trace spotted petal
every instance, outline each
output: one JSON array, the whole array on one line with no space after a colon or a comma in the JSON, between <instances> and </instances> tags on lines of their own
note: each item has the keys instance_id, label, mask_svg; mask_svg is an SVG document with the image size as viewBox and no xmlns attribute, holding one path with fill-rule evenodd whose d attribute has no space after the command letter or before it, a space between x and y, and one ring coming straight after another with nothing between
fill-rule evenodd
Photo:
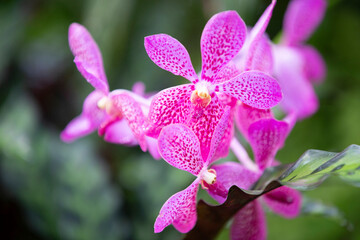
<instances>
[{"instance_id":1,"label":"spotted petal","mask_svg":"<svg viewBox=\"0 0 360 240\"><path fill-rule=\"evenodd\" d=\"M253 150L255 159L260 170L262 170L271 165L277 152L283 145L289 132L289 126L286 122L273 119L262 119L250 125L248 131L248 139L251 146Z\"/></svg>"},{"instance_id":2,"label":"spotted petal","mask_svg":"<svg viewBox=\"0 0 360 240\"><path fill-rule=\"evenodd\" d=\"M155 95L151 103L148 118L150 126L147 131L147 135L152 137L157 138L162 128L170 124L177 123L185 123L189 117L192 106L191 99L190 101L191 94L195 89L194 84L186 84L166 89L162 91Z\"/></svg>"},{"instance_id":3,"label":"spotted petal","mask_svg":"<svg viewBox=\"0 0 360 240\"><path fill-rule=\"evenodd\" d=\"M236 111L235 119L237 126L244 137L248 140L248 129L251 124L261 119L273 118L273 115L270 109L257 109L242 103L241 103L237 106Z\"/></svg>"},{"instance_id":4,"label":"spotted petal","mask_svg":"<svg viewBox=\"0 0 360 240\"><path fill-rule=\"evenodd\" d=\"M242 165L238 163L234 162L228 162L218 165L213 165L211 168L215 170L217 175L217 183L221 185L228 191L231 186L235 185L239 187L244 189L248 189L257 181L261 174L252 171L246 168ZM209 194L216 200L222 204L226 199L226 197L219 196L217 193L212 191L212 189L209 189Z\"/></svg>"},{"instance_id":5,"label":"spotted petal","mask_svg":"<svg viewBox=\"0 0 360 240\"><path fill-rule=\"evenodd\" d=\"M191 173L196 176L199 174L204 165L204 162L201 155L200 147L200 143L194 132L188 127L182 124L174 124L164 127L159 136L158 141L158 146L160 154L164 159L167 162L171 165L182 170L187 171Z\"/></svg>"},{"instance_id":6,"label":"spotted petal","mask_svg":"<svg viewBox=\"0 0 360 240\"><path fill-rule=\"evenodd\" d=\"M189 232L195 225L197 219L196 206L196 197L198 189L199 181L197 178L189 187L182 191L175 194L168 199L162 207L154 225L154 232L157 233L161 232L166 227L171 224L180 232L183 233Z\"/></svg>"},{"instance_id":7,"label":"spotted petal","mask_svg":"<svg viewBox=\"0 0 360 240\"><path fill-rule=\"evenodd\" d=\"M246 34L246 25L240 17L235 11L225 11L215 15L209 20L204 29L202 34L201 41L202 65L201 79L209 82L213 82L218 72L231 60L232 60L242 47L244 43Z\"/></svg>"},{"instance_id":8,"label":"spotted petal","mask_svg":"<svg viewBox=\"0 0 360 240\"><path fill-rule=\"evenodd\" d=\"M142 111L140 104L135 101L129 94L123 93L111 95L111 99L113 104L113 107L119 111L121 115L126 121L133 134L137 140L142 150L145 151L147 150L147 146L145 138L145 134L144 130L147 124L146 119Z\"/></svg>"},{"instance_id":9,"label":"spotted petal","mask_svg":"<svg viewBox=\"0 0 360 240\"><path fill-rule=\"evenodd\" d=\"M272 107L279 103L282 97L282 95L280 87L276 80L270 76L264 73L257 71L248 71L240 74L234 78L230 80L220 84L216 85L215 91L223 92L232 96L236 98L242 102L253 107L263 109L267 109Z\"/></svg>"},{"instance_id":10,"label":"spotted petal","mask_svg":"<svg viewBox=\"0 0 360 240\"><path fill-rule=\"evenodd\" d=\"M158 34L154 35L145 37L145 41L144 43L146 51L151 60L161 68L170 72L176 75L179 75L184 77L195 84L198 80L196 73L193 67L188 53L184 46L178 41L170 36L166 34Z\"/></svg>"},{"instance_id":11,"label":"spotted petal","mask_svg":"<svg viewBox=\"0 0 360 240\"><path fill-rule=\"evenodd\" d=\"M105 117L105 112L97 107L97 102L105 95L100 91L95 90L87 96L84 102L83 106L83 110L81 115L71 121L61 133L61 139L66 142L71 142L79 138L89 134L97 129Z\"/></svg>"},{"instance_id":12,"label":"spotted petal","mask_svg":"<svg viewBox=\"0 0 360 240\"><path fill-rule=\"evenodd\" d=\"M268 193L263 196L263 199L270 209L274 211L276 213L284 217L289 218L293 218L297 216L300 212L301 208L301 196L300 192L285 186L276 189Z\"/></svg>"},{"instance_id":13,"label":"spotted petal","mask_svg":"<svg viewBox=\"0 0 360 240\"><path fill-rule=\"evenodd\" d=\"M261 205L258 200L253 200L255 201L250 202L235 215L230 231L231 237L232 240L265 240L267 234L265 213Z\"/></svg>"},{"instance_id":14,"label":"spotted petal","mask_svg":"<svg viewBox=\"0 0 360 240\"><path fill-rule=\"evenodd\" d=\"M319 24L323 18L326 8L326 0L292 0L287 9L284 19L284 34L285 42L290 45L296 45L308 39L313 32Z\"/></svg>"},{"instance_id":15,"label":"spotted petal","mask_svg":"<svg viewBox=\"0 0 360 240\"><path fill-rule=\"evenodd\" d=\"M104 70L102 57L99 49L96 43L90 34L85 27L77 23L72 23L69 28L69 44L72 52L75 57L74 61L77 67L80 72L89 83L96 89L105 93L108 93L109 89L108 84Z\"/></svg>"}]
</instances>

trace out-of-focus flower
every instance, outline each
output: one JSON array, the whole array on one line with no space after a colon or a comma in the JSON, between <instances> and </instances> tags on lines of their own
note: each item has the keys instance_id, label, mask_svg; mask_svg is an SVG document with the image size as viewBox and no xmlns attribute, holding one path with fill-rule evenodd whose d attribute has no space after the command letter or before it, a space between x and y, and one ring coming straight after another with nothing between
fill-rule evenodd
<instances>
[{"instance_id":1,"label":"out-of-focus flower","mask_svg":"<svg viewBox=\"0 0 360 240\"><path fill-rule=\"evenodd\" d=\"M160 158L156 148L156 140L149 137L145 136L144 131L147 122L145 114L147 114L150 103L150 101L130 91L124 90L117 90L110 92L106 76L104 71L102 57L97 45L86 28L79 24L74 23L69 26L69 44L72 52L75 57L74 61L78 69L83 76L95 89L93 92L88 95L84 102L81 115L72 120L66 127L61 134L61 139L66 142L70 142L78 138L89 134L98 129L100 135L104 135L105 140L113 143L129 145L135 145L139 144L143 151L149 150L154 158Z\"/></svg>"},{"instance_id":2,"label":"out-of-focus flower","mask_svg":"<svg viewBox=\"0 0 360 240\"><path fill-rule=\"evenodd\" d=\"M226 128L231 108L227 107L215 130L209 147L210 151L208 157L204 158L201 152L200 143L199 139L191 129L185 125L181 124L172 124L163 128L158 138L159 152L166 162L175 167L189 172L197 177L195 181L188 187L184 190L177 193L170 197L165 203L161 209L154 226L155 233L161 232L166 226L172 224L179 231L183 233L190 231L194 226L197 220L196 207L196 197L199 183L205 188L209 188L226 198L226 190L216 183L216 179L217 173L212 169L208 169L209 165L214 161L214 155L218 147Z\"/></svg>"},{"instance_id":3,"label":"out-of-focus flower","mask_svg":"<svg viewBox=\"0 0 360 240\"><path fill-rule=\"evenodd\" d=\"M292 0L290 3L285 15L283 29L283 35L280 45L273 45L274 63L274 73L278 80L283 91L284 97L280 105L286 113L295 112L299 120L305 118L315 113L318 108L318 99L311 83L320 83L325 78L326 70L325 62L317 50L311 46L304 44L322 20L326 9L326 0Z\"/></svg>"}]
</instances>

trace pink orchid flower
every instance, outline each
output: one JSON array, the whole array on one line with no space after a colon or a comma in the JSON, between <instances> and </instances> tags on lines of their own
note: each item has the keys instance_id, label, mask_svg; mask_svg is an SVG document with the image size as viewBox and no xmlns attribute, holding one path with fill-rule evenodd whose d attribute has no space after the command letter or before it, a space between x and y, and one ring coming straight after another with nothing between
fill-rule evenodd
<instances>
[{"instance_id":1,"label":"pink orchid flower","mask_svg":"<svg viewBox=\"0 0 360 240\"><path fill-rule=\"evenodd\" d=\"M66 142L70 142L89 134L98 129L100 135L104 135L104 139L109 142L128 145L135 145L139 144L143 151L149 150L153 157L159 159L156 140L145 136L144 130L147 121L144 113L148 112L150 101L130 91L122 90L116 90L109 93L109 88L103 65L102 57L99 49L97 45L86 28L79 24L74 23L69 26L69 44L72 52L75 57L74 61L78 69L83 76L95 89L93 92L88 95L84 102L82 113L68 124L61 134L61 139Z\"/></svg>"},{"instance_id":2,"label":"pink orchid flower","mask_svg":"<svg viewBox=\"0 0 360 240\"><path fill-rule=\"evenodd\" d=\"M163 127L175 123L183 123L191 128L199 139L203 156L205 159L209 151L208 146L215 128L223 112L223 107L218 97L221 93L229 95L252 106L260 108L268 108L277 104L281 99L281 91L275 79L259 71L245 71L226 81L217 77L222 69L230 62L243 46L246 33L246 27L243 21L235 11L227 11L214 15L205 26L201 39L202 69L199 79L193 67L188 53L183 45L175 39L165 34L152 35L145 38L145 48L152 61L163 69L184 77L192 83L166 89L155 95L151 104L148 118L150 126L146 134L156 138Z\"/></svg>"},{"instance_id":3,"label":"pink orchid flower","mask_svg":"<svg viewBox=\"0 0 360 240\"><path fill-rule=\"evenodd\" d=\"M211 141L209 154L207 158L204 158L201 152L200 143L199 139L191 129L185 125L181 124L172 124L163 128L159 136L158 141L159 151L164 160L176 168L187 171L196 176L195 181L186 189L175 194L168 199L162 207L154 225L154 229L155 233L161 232L166 227L171 224L180 232L185 233L191 230L194 226L197 220L196 207L196 197L199 183L205 188L210 187L220 195L221 190L225 194L225 189L217 185L216 180L216 172L212 169L208 169L209 165L214 161L213 157L218 147L222 137L225 131L230 111L229 107L227 107L223 116L216 127Z\"/></svg>"},{"instance_id":4,"label":"pink orchid flower","mask_svg":"<svg viewBox=\"0 0 360 240\"><path fill-rule=\"evenodd\" d=\"M224 186L228 191L232 184L244 189L250 189L253 184L257 181L265 169L270 166L276 165L275 158L276 153L283 145L286 138L295 122L295 114L282 121L274 119L270 110L261 110L250 107L244 104L239 106L237 113L237 123L243 134L250 144L253 150L256 163L255 167L246 163L243 165L233 162L229 162L219 165L214 165L212 168L216 171L218 184ZM231 228L231 239L236 240L245 240L249 239L256 240L261 240L266 239L266 231L265 214L260 203L263 202L272 210L276 213L284 217L289 218L295 217L299 214L301 206L301 196L299 192L285 186L283 186L264 195L258 199L249 203L235 215ZM209 194L221 203L225 201L224 197L209 189ZM238 145L233 148L237 147L242 147Z\"/></svg>"},{"instance_id":5,"label":"pink orchid flower","mask_svg":"<svg viewBox=\"0 0 360 240\"><path fill-rule=\"evenodd\" d=\"M304 43L310 36L322 20L326 9L326 0L292 0L289 5L284 18L284 30L281 44L273 46L274 62L274 73L278 80L282 88L284 94L284 98L280 105L283 110L288 113L293 112L297 114L298 119L302 119L310 116L315 113L318 108L318 99L311 83L321 83L325 76L326 72L326 66L324 60L316 49Z\"/></svg>"}]
</instances>

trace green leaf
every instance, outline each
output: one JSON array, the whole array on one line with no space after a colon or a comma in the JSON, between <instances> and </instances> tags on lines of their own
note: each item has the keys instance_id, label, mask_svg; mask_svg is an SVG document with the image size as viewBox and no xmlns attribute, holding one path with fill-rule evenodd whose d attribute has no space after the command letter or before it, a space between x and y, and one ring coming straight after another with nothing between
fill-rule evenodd
<instances>
[{"instance_id":1,"label":"green leaf","mask_svg":"<svg viewBox=\"0 0 360 240\"><path fill-rule=\"evenodd\" d=\"M303 190L313 189L318 186L331 175L337 175L342 179L356 186L360 186L360 146L356 145L351 145L342 152L337 154L330 152L315 150L307 150L294 164L277 166L266 169L262 176L253 186L250 190L246 190L233 186L230 188L226 202L218 206L212 206L200 200L197 206L198 219L196 225L192 231L185 235L184 239L214 239L226 223L242 208L248 203L260 196L283 185Z\"/></svg>"}]
</instances>

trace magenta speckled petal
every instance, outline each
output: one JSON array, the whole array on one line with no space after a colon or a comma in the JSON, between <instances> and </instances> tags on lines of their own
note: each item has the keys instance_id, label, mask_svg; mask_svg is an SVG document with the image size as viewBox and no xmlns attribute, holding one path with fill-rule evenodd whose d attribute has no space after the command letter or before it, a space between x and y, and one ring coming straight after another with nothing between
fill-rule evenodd
<instances>
[{"instance_id":1,"label":"magenta speckled petal","mask_svg":"<svg viewBox=\"0 0 360 240\"><path fill-rule=\"evenodd\" d=\"M194 132L188 127L182 124L173 124L163 128L159 136L158 141L158 145L159 151L164 160L173 166L177 168L191 173L196 176L199 174L204 165L200 150L200 143Z\"/></svg>"},{"instance_id":2,"label":"magenta speckled petal","mask_svg":"<svg viewBox=\"0 0 360 240\"><path fill-rule=\"evenodd\" d=\"M297 216L300 212L301 208L301 202L302 198L300 192L285 186L276 189L266 194L262 198L271 210L280 215L287 218L293 218Z\"/></svg>"},{"instance_id":3,"label":"magenta speckled petal","mask_svg":"<svg viewBox=\"0 0 360 240\"><path fill-rule=\"evenodd\" d=\"M250 125L248 131L248 139L254 153L254 157L257 164L260 170L263 170L271 165L277 152L283 145L285 141L289 131L289 126L286 122L273 119L262 119Z\"/></svg>"},{"instance_id":4,"label":"magenta speckled petal","mask_svg":"<svg viewBox=\"0 0 360 240\"><path fill-rule=\"evenodd\" d=\"M242 72L240 68L238 68L234 61L232 61L222 68L222 69L217 75L215 81L214 79L213 84L216 84L224 82L229 80L235 77L241 73Z\"/></svg>"},{"instance_id":5,"label":"magenta speckled petal","mask_svg":"<svg viewBox=\"0 0 360 240\"><path fill-rule=\"evenodd\" d=\"M304 69L306 78L312 82L319 84L320 83L324 80L326 73L326 65L324 61L324 60L320 54L316 49L308 45L306 46L299 47L298 50L303 57L304 61Z\"/></svg>"},{"instance_id":6,"label":"magenta speckled petal","mask_svg":"<svg viewBox=\"0 0 360 240\"><path fill-rule=\"evenodd\" d=\"M171 224L176 228L179 232L184 233L188 232L195 226L197 218L196 207L196 197L199 183L199 179L196 179L191 185L184 190L177 193L170 197L165 203L162 207L154 225L154 232L157 233L161 232L166 227Z\"/></svg>"},{"instance_id":7,"label":"magenta speckled petal","mask_svg":"<svg viewBox=\"0 0 360 240\"><path fill-rule=\"evenodd\" d=\"M99 126L105 117L105 112L97 107L97 102L105 95L100 91L95 90L87 96L84 102L83 106L83 110L81 115L71 121L61 133L61 139L66 142L71 142L92 132L96 130Z\"/></svg>"},{"instance_id":8,"label":"magenta speckled petal","mask_svg":"<svg viewBox=\"0 0 360 240\"><path fill-rule=\"evenodd\" d=\"M224 110L222 105L216 95L217 94L213 94L211 100L210 104L205 108L197 106L192 106L189 119L186 121L186 125L190 127L198 138L200 142L201 151L204 162L207 158L210 150L211 140L213 136L216 127L220 120L223 115Z\"/></svg>"},{"instance_id":9,"label":"magenta speckled petal","mask_svg":"<svg viewBox=\"0 0 360 240\"><path fill-rule=\"evenodd\" d=\"M204 29L202 34L201 41L202 65L201 79L209 82L213 82L218 72L231 60L232 60L242 47L244 43L246 35L246 25L240 17L235 11L225 11L215 15L209 20Z\"/></svg>"},{"instance_id":10,"label":"magenta speckled petal","mask_svg":"<svg viewBox=\"0 0 360 240\"><path fill-rule=\"evenodd\" d=\"M94 88L108 94L109 89L108 84L104 70L103 65L102 57L99 49L96 43L90 34L85 27L77 23L72 23L69 28L69 33L68 31L69 39L69 44L72 52L75 57L74 62L76 63L77 67L80 72L84 77Z\"/></svg>"},{"instance_id":11,"label":"magenta speckled petal","mask_svg":"<svg viewBox=\"0 0 360 240\"><path fill-rule=\"evenodd\" d=\"M261 205L258 200L254 200L248 204L238 212L235 216L230 230L231 240L266 240L266 236L267 234L265 213Z\"/></svg>"},{"instance_id":12,"label":"magenta speckled petal","mask_svg":"<svg viewBox=\"0 0 360 240\"><path fill-rule=\"evenodd\" d=\"M228 137L225 140L229 141L227 142L226 142L222 145L219 144L223 143L225 133L229 127L229 122L231 114L231 107L227 106L224 111L223 115L219 121L212 135L209 151L206 162L206 165L210 165L213 162L217 160L216 156L215 154L219 151L228 153L230 145L230 142L232 138Z\"/></svg>"},{"instance_id":13,"label":"magenta speckled petal","mask_svg":"<svg viewBox=\"0 0 360 240\"><path fill-rule=\"evenodd\" d=\"M308 117L315 113L318 108L318 100L315 92L310 82L306 78L303 70L304 68L303 62L300 54L296 50L285 47L276 47L273 52L274 54L274 71L283 92L283 99L280 104L281 108L288 113L295 112L298 118L301 119Z\"/></svg>"},{"instance_id":14,"label":"magenta speckled petal","mask_svg":"<svg viewBox=\"0 0 360 240\"><path fill-rule=\"evenodd\" d=\"M273 115L270 109L260 109L254 108L245 104L242 103L237 106L235 116L235 121L237 126L239 130L246 139L248 140L248 129L251 124L261 119L273 118Z\"/></svg>"},{"instance_id":15,"label":"magenta speckled petal","mask_svg":"<svg viewBox=\"0 0 360 240\"><path fill-rule=\"evenodd\" d=\"M215 90L228 94L236 98L244 103L253 107L263 109L267 109L272 107L279 103L282 98L281 90L279 85L275 79L268 75L259 71L248 71L242 73L236 77L226 82L217 85Z\"/></svg>"},{"instance_id":16,"label":"magenta speckled petal","mask_svg":"<svg viewBox=\"0 0 360 240\"><path fill-rule=\"evenodd\" d=\"M250 170L246 168L242 165L238 163L234 162L228 162L218 165L213 165L211 168L215 170L217 175L217 180L218 184L220 184L228 191L231 186L235 185L239 187L244 189L248 189L257 181L261 174L262 173L257 173ZM208 191L211 196L220 203L222 203L227 199L218 195L212 191ZM213 189L208 189L211 190Z\"/></svg>"},{"instance_id":17,"label":"magenta speckled petal","mask_svg":"<svg viewBox=\"0 0 360 240\"><path fill-rule=\"evenodd\" d=\"M292 0L289 5L284 18L284 33L285 43L291 45L296 45L308 39L313 32L319 24L323 18L326 8L326 0Z\"/></svg>"},{"instance_id":18,"label":"magenta speckled petal","mask_svg":"<svg viewBox=\"0 0 360 240\"><path fill-rule=\"evenodd\" d=\"M146 118L143 113L139 103L138 103L129 95L125 93L121 93L119 94L115 94L111 96L112 103L114 108L120 112L122 118L126 120L130 129L131 129L141 148L144 152L147 150L147 146L145 138L145 134L144 130L147 123Z\"/></svg>"},{"instance_id":19,"label":"magenta speckled petal","mask_svg":"<svg viewBox=\"0 0 360 240\"><path fill-rule=\"evenodd\" d=\"M191 93L195 90L195 86L192 84L186 84L166 89L162 91L155 95L151 103L148 118L150 125L147 131L147 135L152 137L157 138L162 128L170 124L175 123L185 123L189 117L192 106L191 99Z\"/></svg>"},{"instance_id":20,"label":"magenta speckled petal","mask_svg":"<svg viewBox=\"0 0 360 240\"><path fill-rule=\"evenodd\" d=\"M170 72L176 75L182 76L194 83L199 82L195 71L193 67L188 53L184 46L178 41L172 37L166 34L158 34L154 35L145 37L144 45L147 53L151 60L161 68Z\"/></svg>"},{"instance_id":21,"label":"magenta speckled petal","mask_svg":"<svg viewBox=\"0 0 360 240\"><path fill-rule=\"evenodd\" d=\"M124 119L117 121L107 126L106 125L106 129L104 129L104 140L108 142L130 146L133 146L138 144L138 143L132 131L129 127L127 121Z\"/></svg>"}]
</instances>

